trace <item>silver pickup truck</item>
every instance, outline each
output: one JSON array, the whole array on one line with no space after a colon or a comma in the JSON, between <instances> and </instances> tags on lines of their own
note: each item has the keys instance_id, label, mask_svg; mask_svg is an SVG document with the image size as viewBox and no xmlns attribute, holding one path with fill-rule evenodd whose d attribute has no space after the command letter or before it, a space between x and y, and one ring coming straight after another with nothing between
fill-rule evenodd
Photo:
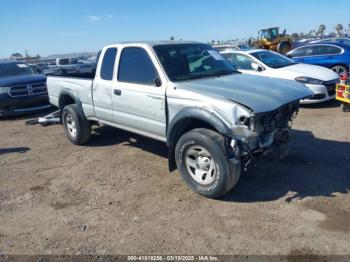
<instances>
[{"instance_id":1,"label":"silver pickup truck","mask_svg":"<svg viewBox=\"0 0 350 262\"><path fill-rule=\"evenodd\" d=\"M234 187L238 180L242 169L256 156L274 150L280 150L282 155L290 136L290 125L298 110L300 100L313 94L303 85L292 81L246 75L237 72L234 67L209 45L195 42L146 42L113 44L103 48L98 58L96 73L93 79L85 79L70 77L48 77L47 83L50 102L60 108L62 123L67 137L74 144L87 143L91 135L91 125L97 123L112 126L165 142L168 146L169 170L173 170L177 167L185 181L192 190L207 197L215 198L224 194Z\"/></svg>"}]
</instances>

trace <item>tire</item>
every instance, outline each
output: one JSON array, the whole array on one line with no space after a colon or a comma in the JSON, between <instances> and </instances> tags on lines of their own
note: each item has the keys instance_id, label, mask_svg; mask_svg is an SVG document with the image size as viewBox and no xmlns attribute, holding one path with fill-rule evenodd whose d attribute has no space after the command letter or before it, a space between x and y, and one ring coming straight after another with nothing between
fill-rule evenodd
<instances>
[{"instance_id":1,"label":"tire","mask_svg":"<svg viewBox=\"0 0 350 262\"><path fill-rule=\"evenodd\" d=\"M343 103L343 106L342 111L345 112L350 112L350 104L346 103Z\"/></svg>"},{"instance_id":2,"label":"tire","mask_svg":"<svg viewBox=\"0 0 350 262\"><path fill-rule=\"evenodd\" d=\"M63 123L65 133L70 142L76 145L81 145L89 141L91 134L91 123L85 117L76 104L71 104L64 107L62 111L62 125Z\"/></svg>"},{"instance_id":3,"label":"tire","mask_svg":"<svg viewBox=\"0 0 350 262\"><path fill-rule=\"evenodd\" d=\"M291 49L291 45L287 42L282 42L278 47L278 52L281 54L286 55Z\"/></svg>"},{"instance_id":4,"label":"tire","mask_svg":"<svg viewBox=\"0 0 350 262\"><path fill-rule=\"evenodd\" d=\"M229 159L230 157L228 146L225 142L225 138L216 132L206 129L198 128L190 131L181 136L176 145L175 150L175 158L177 166L186 184L195 192L210 198L217 198L223 195L232 189L239 179L241 167L240 166L240 160L234 166Z\"/></svg>"},{"instance_id":5,"label":"tire","mask_svg":"<svg viewBox=\"0 0 350 262\"><path fill-rule=\"evenodd\" d=\"M331 67L331 70L338 74L338 75L342 75L344 73L349 71L347 67L342 65L335 65Z\"/></svg>"}]
</instances>

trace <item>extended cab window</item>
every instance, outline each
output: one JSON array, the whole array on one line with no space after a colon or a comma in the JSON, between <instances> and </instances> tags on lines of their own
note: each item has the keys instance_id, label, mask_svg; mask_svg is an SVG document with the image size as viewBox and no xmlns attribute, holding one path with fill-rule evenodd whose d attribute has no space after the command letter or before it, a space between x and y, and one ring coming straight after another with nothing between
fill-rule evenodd
<instances>
[{"instance_id":1,"label":"extended cab window","mask_svg":"<svg viewBox=\"0 0 350 262\"><path fill-rule=\"evenodd\" d=\"M118 80L122 82L136 83L139 84L153 85L154 81L157 77L157 73L152 61L147 53L143 48L135 47L131 47L127 48L124 48L121 55L119 66Z\"/></svg>"},{"instance_id":2,"label":"extended cab window","mask_svg":"<svg viewBox=\"0 0 350 262\"><path fill-rule=\"evenodd\" d=\"M103 80L112 80L113 78L113 74L117 50L116 48L108 48L105 53L103 57L103 59L101 67L100 75Z\"/></svg>"}]
</instances>

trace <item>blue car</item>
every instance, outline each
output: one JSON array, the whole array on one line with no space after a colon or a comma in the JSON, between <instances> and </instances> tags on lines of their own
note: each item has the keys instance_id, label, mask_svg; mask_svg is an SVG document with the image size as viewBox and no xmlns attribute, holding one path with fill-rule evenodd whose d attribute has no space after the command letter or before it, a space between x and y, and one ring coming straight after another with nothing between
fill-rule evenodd
<instances>
[{"instance_id":1,"label":"blue car","mask_svg":"<svg viewBox=\"0 0 350 262\"><path fill-rule=\"evenodd\" d=\"M349 72L350 58L350 45L345 43L331 41L329 42L325 42L309 44L296 48L291 51L287 53L287 56L297 62L316 65L326 67L332 70L340 75L346 72Z\"/></svg>"}]
</instances>

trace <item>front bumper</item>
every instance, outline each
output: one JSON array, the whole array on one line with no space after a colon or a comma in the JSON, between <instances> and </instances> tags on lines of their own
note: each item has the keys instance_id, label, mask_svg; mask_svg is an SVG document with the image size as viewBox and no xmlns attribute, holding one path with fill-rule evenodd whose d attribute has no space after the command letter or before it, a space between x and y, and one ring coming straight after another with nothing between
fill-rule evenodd
<instances>
[{"instance_id":1,"label":"front bumper","mask_svg":"<svg viewBox=\"0 0 350 262\"><path fill-rule=\"evenodd\" d=\"M6 94L0 94L0 116L11 116L38 112L50 109L53 106L49 102L47 94L34 95L19 97L11 97Z\"/></svg>"},{"instance_id":2,"label":"front bumper","mask_svg":"<svg viewBox=\"0 0 350 262\"><path fill-rule=\"evenodd\" d=\"M263 134L259 134L247 130L244 138L240 137L236 137L232 138L231 145L236 157L242 156L243 158L258 155L264 155L272 153L274 151L278 151L281 155L287 149L287 145L290 140L291 134L290 128L284 128L280 129L276 129L271 132Z\"/></svg>"},{"instance_id":3,"label":"front bumper","mask_svg":"<svg viewBox=\"0 0 350 262\"><path fill-rule=\"evenodd\" d=\"M335 87L336 83L329 85L320 85L306 84L306 88L307 87L315 94L311 97L300 101L301 104L312 104L319 103L335 99Z\"/></svg>"}]
</instances>

